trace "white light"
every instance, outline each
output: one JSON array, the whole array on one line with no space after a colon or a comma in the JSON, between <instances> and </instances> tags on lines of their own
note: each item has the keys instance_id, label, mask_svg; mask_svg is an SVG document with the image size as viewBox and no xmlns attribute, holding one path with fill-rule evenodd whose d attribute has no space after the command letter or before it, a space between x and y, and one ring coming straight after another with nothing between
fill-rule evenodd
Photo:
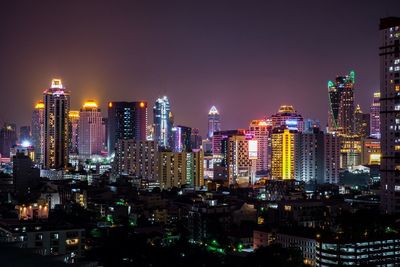
<instances>
[{"instance_id":1,"label":"white light","mask_svg":"<svg viewBox=\"0 0 400 267\"><path fill-rule=\"evenodd\" d=\"M30 147L31 145L30 141L26 140L24 140L21 145L24 147Z\"/></svg>"}]
</instances>

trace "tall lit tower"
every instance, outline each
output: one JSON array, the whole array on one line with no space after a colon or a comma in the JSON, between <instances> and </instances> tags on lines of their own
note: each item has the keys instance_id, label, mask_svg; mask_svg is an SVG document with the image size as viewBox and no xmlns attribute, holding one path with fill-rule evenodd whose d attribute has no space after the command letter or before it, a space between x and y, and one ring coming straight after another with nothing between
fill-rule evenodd
<instances>
[{"instance_id":1,"label":"tall lit tower","mask_svg":"<svg viewBox=\"0 0 400 267\"><path fill-rule=\"evenodd\" d=\"M79 126L80 114L78 110L70 110L68 115L69 121L69 127L68 125L69 131L69 145L68 143L69 150L69 154L72 155L77 155L78 153L78 132Z\"/></svg>"},{"instance_id":2,"label":"tall lit tower","mask_svg":"<svg viewBox=\"0 0 400 267\"><path fill-rule=\"evenodd\" d=\"M211 140L212 137L214 132L221 131L220 120L220 115L218 111L215 106L212 106L208 114L208 132L207 137Z\"/></svg>"},{"instance_id":3,"label":"tall lit tower","mask_svg":"<svg viewBox=\"0 0 400 267\"><path fill-rule=\"evenodd\" d=\"M298 138L298 130L292 130L282 127L280 128L274 128L271 139L272 156L271 171L271 175L273 179L286 180L295 179L295 167L296 162L295 158L296 154L296 145Z\"/></svg>"},{"instance_id":4,"label":"tall lit tower","mask_svg":"<svg viewBox=\"0 0 400 267\"><path fill-rule=\"evenodd\" d=\"M380 49L379 53L380 57L380 101L381 145L382 153L380 169L381 175L381 204L382 212L387 213L396 213L400 212L400 181L399 177L400 169L400 102L400 35L400 17L388 17L380 20Z\"/></svg>"},{"instance_id":5,"label":"tall lit tower","mask_svg":"<svg viewBox=\"0 0 400 267\"><path fill-rule=\"evenodd\" d=\"M373 96L373 100L372 104L370 108L370 135L373 137L380 139L381 136L380 131L380 92L375 92Z\"/></svg>"},{"instance_id":6,"label":"tall lit tower","mask_svg":"<svg viewBox=\"0 0 400 267\"><path fill-rule=\"evenodd\" d=\"M252 120L249 127L249 133L253 135L255 140L257 141L257 150L256 171L259 172L266 172L268 169L268 144L269 132L271 128L271 126L264 120Z\"/></svg>"},{"instance_id":7,"label":"tall lit tower","mask_svg":"<svg viewBox=\"0 0 400 267\"><path fill-rule=\"evenodd\" d=\"M68 129L68 118L70 107L70 92L65 90L60 79L53 79L50 88L44 91L44 102L45 106L44 115L44 167L51 169L60 169L66 167L68 163L69 154L68 147L69 134Z\"/></svg>"},{"instance_id":8,"label":"tall lit tower","mask_svg":"<svg viewBox=\"0 0 400 267\"><path fill-rule=\"evenodd\" d=\"M331 81L328 81L329 107L328 122L328 126L329 132L334 132L346 135L353 134L354 132L354 113L355 109L354 104L354 95L355 73L354 71L351 71L349 75L343 76L336 76L335 82Z\"/></svg>"},{"instance_id":9,"label":"tall lit tower","mask_svg":"<svg viewBox=\"0 0 400 267\"><path fill-rule=\"evenodd\" d=\"M304 124L303 117L299 114L297 112L292 105L281 105L277 113L271 116L270 121L271 119L272 125L272 129L279 128L283 126L287 127L291 130L297 130L301 133L304 129Z\"/></svg>"},{"instance_id":10,"label":"tall lit tower","mask_svg":"<svg viewBox=\"0 0 400 267\"><path fill-rule=\"evenodd\" d=\"M43 154L44 142L44 112L45 106L43 101L38 101L35 106L34 110L32 114L32 120L31 124L32 134L32 145L34 146L35 152L35 162L38 163L43 163L43 158L44 152Z\"/></svg>"},{"instance_id":11,"label":"tall lit tower","mask_svg":"<svg viewBox=\"0 0 400 267\"><path fill-rule=\"evenodd\" d=\"M173 119L168 98L166 96L157 99L153 108L153 112L154 136L154 140L157 141L160 147L168 148L171 146L172 138L172 129Z\"/></svg>"},{"instance_id":12,"label":"tall lit tower","mask_svg":"<svg viewBox=\"0 0 400 267\"><path fill-rule=\"evenodd\" d=\"M105 131L105 127L101 113L96 102L92 100L87 100L84 104L80 111L80 117L78 131L78 149L80 157L84 159L90 158L91 155L96 155L100 154L103 148L104 142Z\"/></svg>"},{"instance_id":13,"label":"tall lit tower","mask_svg":"<svg viewBox=\"0 0 400 267\"><path fill-rule=\"evenodd\" d=\"M107 145L108 151L110 155L114 152L118 140L134 139L137 141L142 141L146 140L147 136L147 102L143 101L136 102L109 102L108 107L108 114Z\"/></svg>"}]
</instances>

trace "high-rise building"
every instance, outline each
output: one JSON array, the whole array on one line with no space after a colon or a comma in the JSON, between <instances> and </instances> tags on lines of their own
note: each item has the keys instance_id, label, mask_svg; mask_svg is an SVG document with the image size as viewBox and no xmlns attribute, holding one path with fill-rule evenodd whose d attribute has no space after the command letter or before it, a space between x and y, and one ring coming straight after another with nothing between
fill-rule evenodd
<instances>
[{"instance_id":1,"label":"high-rise building","mask_svg":"<svg viewBox=\"0 0 400 267\"><path fill-rule=\"evenodd\" d=\"M154 138L158 143L160 147L166 148L170 148L172 144L172 137L173 117L171 111L170 104L168 98L166 96L157 99L153 108L153 116L154 134Z\"/></svg>"},{"instance_id":2,"label":"high-rise building","mask_svg":"<svg viewBox=\"0 0 400 267\"><path fill-rule=\"evenodd\" d=\"M370 134L372 137L380 139L381 136L380 131L380 92L375 92L373 96L373 101L370 108Z\"/></svg>"},{"instance_id":3,"label":"high-rise building","mask_svg":"<svg viewBox=\"0 0 400 267\"><path fill-rule=\"evenodd\" d=\"M69 135L68 125L69 119L68 117L70 108L70 92L65 90L60 79L53 79L50 88L44 91L44 102L45 106L44 115L44 168L57 169L66 167L68 163L69 153L68 147Z\"/></svg>"},{"instance_id":4,"label":"high-rise building","mask_svg":"<svg viewBox=\"0 0 400 267\"><path fill-rule=\"evenodd\" d=\"M138 141L142 141L147 139L147 102L143 101L138 102L109 102L108 107L108 122L107 137L108 135L107 145L108 151L110 155L115 151L116 142L119 140L123 140L134 139Z\"/></svg>"},{"instance_id":5,"label":"high-rise building","mask_svg":"<svg viewBox=\"0 0 400 267\"><path fill-rule=\"evenodd\" d=\"M208 114L208 131L207 136L210 140L211 139L214 133L214 132L221 131L220 119L220 115L216 107L214 106L212 106Z\"/></svg>"},{"instance_id":6,"label":"high-rise building","mask_svg":"<svg viewBox=\"0 0 400 267\"><path fill-rule=\"evenodd\" d=\"M362 139L362 151L361 164L364 165L380 165L381 161L381 149L380 140L375 138L364 138L366 139Z\"/></svg>"},{"instance_id":7,"label":"high-rise building","mask_svg":"<svg viewBox=\"0 0 400 267\"><path fill-rule=\"evenodd\" d=\"M324 180L324 134L318 127L314 127L313 131L308 131L298 134L298 140L295 158L295 174L296 180L303 181L309 183L320 182Z\"/></svg>"},{"instance_id":8,"label":"high-rise building","mask_svg":"<svg viewBox=\"0 0 400 267\"><path fill-rule=\"evenodd\" d=\"M8 124L6 122L0 130L0 157L9 158L10 156L10 149L16 144L17 140L16 125L14 124Z\"/></svg>"},{"instance_id":9,"label":"high-rise building","mask_svg":"<svg viewBox=\"0 0 400 267\"><path fill-rule=\"evenodd\" d=\"M43 151L44 147L44 110L45 106L43 101L38 101L35 106L34 110L32 114L31 131L32 129L32 144L35 150L35 162L38 163L43 163L43 159L44 153Z\"/></svg>"},{"instance_id":10,"label":"high-rise building","mask_svg":"<svg viewBox=\"0 0 400 267\"><path fill-rule=\"evenodd\" d=\"M333 81L328 81L329 106L328 127L329 132L335 132L341 134L348 135L354 133L354 94L355 74L352 70L349 75L343 76L337 76L334 83Z\"/></svg>"},{"instance_id":11,"label":"high-rise building","mask_svg":"<svg viewBox=\"0 0 400 267\"><path fill-rule=\"evenodd\" d=\"M319 183L323 183L338 184L339 182L340 158L340 137L334 134L328 133L324 135L324 180Z\"/></svg>"},{"instance_id":12,"label":"high-rise building","mask_svg":"<svg viewBox=\"0 0 400 267\"><path fill-rule=\"evenodd\" d=\"M180 152L184 151L187 152L191 152L192 148L191 135L192 137L192 128L185 126L177 126L172 128L173 143L173 147L172 148L174 152Z\"/></svg>"},{"instance_id":13,"label":"high-rise building","mask_svg":"<svg viewBox=\"0 0 400 267\"><path fill-rule=\"evenodd\" d=\"M125 140L121 139L116 143L116 148L114 164L115 171L119 174L127 175L131 175L136 178L140 178L147 182L154 183L159 181L158 176L159 174L158 169L159 153L158 148L158 144L154 141L145 141L147 140L138 141L131 139Z\"/></svg>"},{"instance_id":14,"label":"high-rise building","mask_svg":"<svg viewBox=\"0 0 400 267\"><path fill-rule=\"evenodd\" d=\"M68 115L69 121L68 132L69 130L69 145L68 143L69 149L69 154L72 155L77 155L78 153L78 146L79 132L79 128L80 114L78 110L70 110Z\"/></svg>"},{"instance_id":15,"label":"high-rise building","mask_svg":"<svg viewBox=\"0 0 400 267\"><path fill-rule=\"evenodd\" d=\"M368 137L370 134L370 114L368 113L363 113L360 106L358 105L357 105L355 110L354 117L354 133L360 137L363 138Z\"/></svg>"},{"instance_id":16,"label":"high-rise building","mask_svg":"<svg viewBox=\"0 0 400 267\"><path fill-rule=\"evenodd\" d=\"M213 133L212 142L212 154L217 155L222 155L222 143L223 139L227 138L234 135L243 135L245 134L245 130L243 129L240 129L236 130L228 130L215 132Z\"/></svg>"},{"instance_id":17,"label":"high-rise building","mask_svg":"<svg viewBox=\"0 0 400 267\"><path fill-rule=\"evenodd\" d=\"M174 187L178 187L179 188L184 185L188 185L195 188L199 188L200 186L204 185L203 176L204 178L203 165L203 152L200 150L190 152L172 152L164 151L160 152L159 163L159 180L161 189L170 189Z\"/></svg>"},{"instance_id":18,"label":"high-rise building","mask_svg":"<svg viewBox=\"0 0 400 267\"><path fill-rule=\"evenodd\" d=\"M380 170L381 174L381 205L383 213L396 213L400 212L400 121L400 17L388 17L380 20L380 54L380 102L381 144L382 154Z\"/></svg>"},{"instance_id":19,"label":"high-rise building","mask_svg":"<svg viewBox=\"0 0 400 267\"><path fill-rule=\"evenodd\" d=\"M298 138L298 131L287 129L284 125L280 128L276 128L272 130L271 144L272 152L271 175L273 179L286 180L295 179L295 166L296 162L295 158L296 154L296 145Z\"/></svg>"},{"instance_id":20,"label":"high-rise building","mask_svg":"<svg viewBox=\"0 0 400 267\"><path fill-rule=\"evenodd\" d=\"M272 128L273 129L278 128L282 128L280 127L284 126L291 130L296 130L300 132L304 131L304 126L303 117L299 114L297 112L292 105L281 105L277 113L271 116Z\"/></svg>"},{"instance_id":21,"label":"high-rise building","mask_svg":"<svg viewBox=\"0 0 400 267\"><path fill-rule=\"evenodd\" d=\"M40 175L40 170L36 168L33 168L33 163L30 157L24 154L18 152L13 157L13 182L15 187L15 191L18 199L20 200L31 201L35 199L29 199L30 194L34 189L36 190L35 186L39 185Z\"/></svg>"},{"instance_id":22,"label":"high-rise building","mask_svg":"<svg viewBox=\"0 0 400 267\"><path fill-rule=\"evenodd\" d=\"M249 129L249 133L253 135L255 140L257 140L257 151L256 170L258 173L262 172L266 172L268 169L268 147L269 133L271 129L270 125L264 120L253 120L250 124Z\"/></svg>"},{"instance_id":23,"label":"high-rise building","mask_svg":"<svg viewBox=\"0 0 400 267\"><path fill-rule=\"evenodd\" d=\"M103 124L103 120L101 112L96 102L92 100L89 100L84 103L79 115L80 117L79 122L78 133L78 148L79 154L82 158L86 159L93 155L100 155L104 147L105 125Z\"/></svg>"},{"instance_id":24,"label":"high-rise building","mask_svg":"<svg viewBox=\"0 0 400 267\"><path fill-rule=\"evenodd\" d=\"M30 146L31 142L31 130L30 126L22 126L20 127L19 138L19 143L29 144Z\"/></svg>"}]
</instances>

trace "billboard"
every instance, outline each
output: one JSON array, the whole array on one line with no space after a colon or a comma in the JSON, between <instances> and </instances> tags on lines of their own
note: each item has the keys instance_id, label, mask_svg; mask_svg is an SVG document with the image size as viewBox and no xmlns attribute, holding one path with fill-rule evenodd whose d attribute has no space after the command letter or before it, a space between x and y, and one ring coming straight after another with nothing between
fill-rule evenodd
<instances>
[{"instance_id":1,"label":"billboard","mask_svg":"<svg viewBox=\"0 0 400 267\"><path fill-rule=\"evenodd\" d=\"M257 159L257 153L258 149L257 145L257 140L250 140L248 141L248 145L249 159L253 160L256 159Z\"/></svg>"}]
</instances>

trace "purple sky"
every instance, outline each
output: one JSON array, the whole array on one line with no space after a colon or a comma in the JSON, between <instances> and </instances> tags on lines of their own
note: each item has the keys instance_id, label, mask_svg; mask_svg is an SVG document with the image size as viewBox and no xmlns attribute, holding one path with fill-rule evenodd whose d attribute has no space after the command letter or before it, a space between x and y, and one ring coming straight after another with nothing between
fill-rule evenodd
<instances>
[{"instance_id":1,"label":"purple sky","mask_svg":"<svg viewBox=\"0 0 400 267\"><path fill-rule=\"evenodd\" d=\"M42 97L41 93L49 84L52 77L61 77L72 94L72 108L77 110L85 99L90 98L98 100L104 110L108 100L148 100L151 107L158 96L168 95L177 124L201 128L203 134L206 129L207 111L215 104L221 113L223 129L247 127L250 120L260 118L277 111L280 104L292 104L303 116L319 119L324 125L327 119L328 101L326 82L339 74L345 74L353 68L356 72L356 102L360 103L364 111L368 111L373 91L378 89L379 79L378 47L379 43L378 23L381 16L400 16L400 1L367 1L363 0L327 1L277 1L235 0L135 1L68 0L64 1L33 0L29 1L8 0L0 2L0 121L12 121L20 125L29 123L34 102Z\"/></svg>"}]
</instances>

